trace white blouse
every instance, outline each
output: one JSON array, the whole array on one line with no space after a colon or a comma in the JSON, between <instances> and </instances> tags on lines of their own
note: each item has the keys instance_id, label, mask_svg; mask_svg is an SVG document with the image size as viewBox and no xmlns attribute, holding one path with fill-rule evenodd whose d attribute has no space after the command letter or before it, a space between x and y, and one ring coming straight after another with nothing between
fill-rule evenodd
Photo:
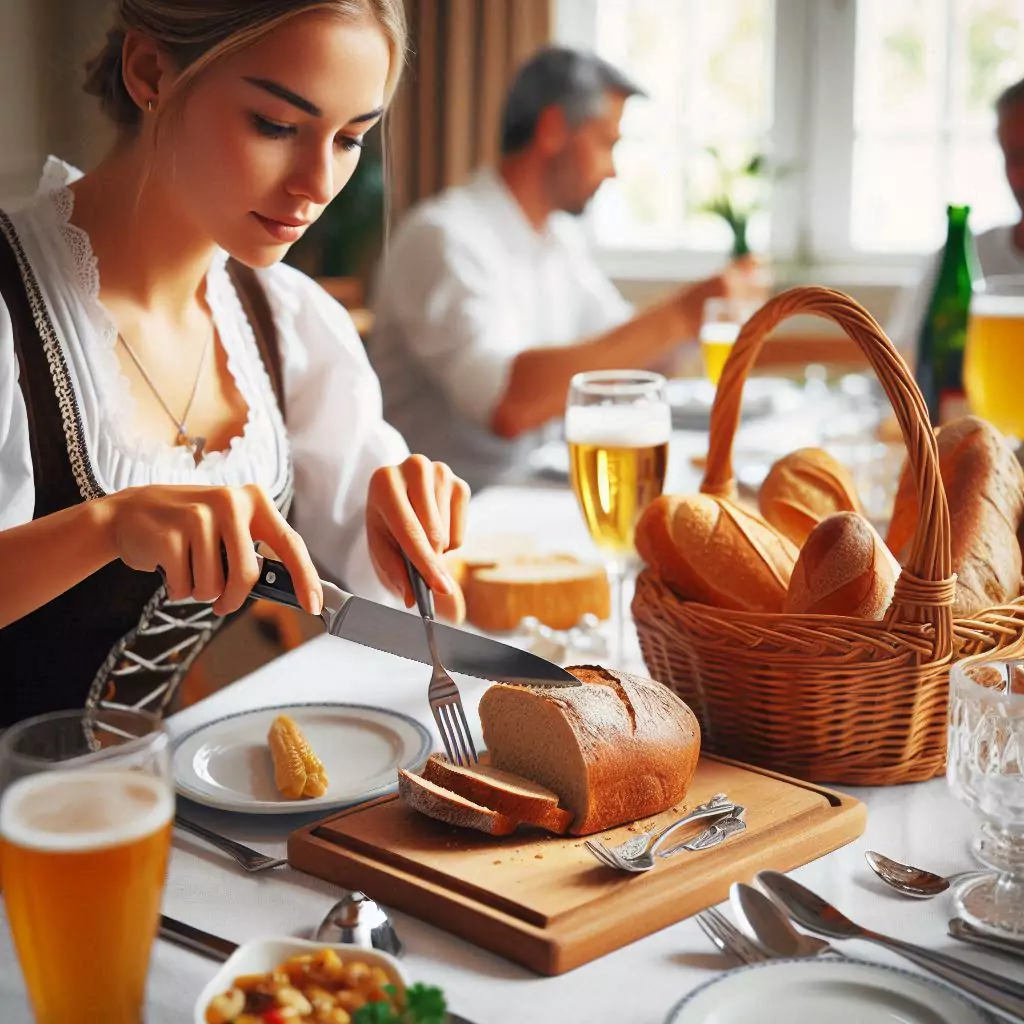
<instances>
[{"instance_id":1,"label":"white blouse","mask_svg":"<svg viewBox=\"0 0 1024 1024\"><path fill-rule=\"evenodd\" d=\"M186 448L141 439L134 435L134 399L115 352L117 329L101 302L99 268L87 234L70 223L74 196L68 187L81 173L50 157L33 202L10 215L45 298L70 373L86 439L87 456L98 484L107 493L145 484L237 485L259 483L273 496L283 489L291 453L295 493L293 521L323 574L370 598L388 599L370 563L364 520L368 480L378 466L401 462L409 452L401 436L383 420L380 388L348 313L306 275L282 263L259 271L278 333L288 427L284 425L251 328L225 266L227 254L219 250L207 274L206 296L231 374L249 409L244 431L222 452L208 452L197 466ZM19 383L10 314L0 299L0 530L32 520L35 494L26 408Z\"/></svg>"}]
</instances>

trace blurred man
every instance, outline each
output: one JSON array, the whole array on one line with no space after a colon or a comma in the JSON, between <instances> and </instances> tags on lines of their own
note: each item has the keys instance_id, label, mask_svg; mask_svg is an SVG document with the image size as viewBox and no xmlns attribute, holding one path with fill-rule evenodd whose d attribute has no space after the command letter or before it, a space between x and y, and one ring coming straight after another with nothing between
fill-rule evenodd
<instances>
[{"instance_id":1,"label":"blurred man","mask_svg":"<svg viewBox=\"0 0 1024 1024\"><path fill-rule=\"evenodd\" d=\"M603 182L615 175L613 158L625 102L643 92L615 68L593 55L562 48L543 49L519 70L505 102L499 168L479 171L470 183L423 202L408 215L393 236L378 284L369 356L382 382L386 418L430 458L445 461L476 490L522 468L543 436L541 428L562 415L569 380L577 371L652 366L676 344L697 335L704 298L724 291L721 277L699 282L638 316L592 260L574 215L580 215Z\"/></svg>"},{"instance_id":2,"label":"blurred man","mask_svg":"<svg viewBox=\"0 0 1024 1024\"><path fill-rule=\"evenodd\" d=\"M1003 275L1024 275L1024 79L1007 88L996 101L997 138L1003 153L1007 181L1022 212L1022 218L1014 224L993 228L974 237L981 275L986 278ZM938 273L942 255L941 249L930 261L924 275L916 287L908 290L901 296L889 326L889 336L912 364L915 360L919 335Z\"/></svg>"}]
</instances>

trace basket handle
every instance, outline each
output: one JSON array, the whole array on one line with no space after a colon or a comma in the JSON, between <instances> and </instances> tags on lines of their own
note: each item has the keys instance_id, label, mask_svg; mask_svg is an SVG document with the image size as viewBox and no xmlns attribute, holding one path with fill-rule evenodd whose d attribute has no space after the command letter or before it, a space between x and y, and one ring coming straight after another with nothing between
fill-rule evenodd
<instances>
[{"instance_id":1,"label":"basket handle","mask_svg":"<svg viewBox=\"0 0 1024 1024\"><path fill-rule=\"evenodd\" d=\"M857 302L840 291L816 286L795 287L771 299L744 324L724 367L712 409L707 464L701 492L731 498L736 493L731 451L739 423L743 386L766 338L782 320L795 315L814 315L834 322L858 345L871 364L895 412L907 449L920 511L907 562L898 584L892 608L909 622L935 623L937 651L948 653L952 645L951 607L955 582L951 577L951 548L948 506L939 471L937 444L921 394L905 361L874 318Z\"/></svg>"}]
</instances>

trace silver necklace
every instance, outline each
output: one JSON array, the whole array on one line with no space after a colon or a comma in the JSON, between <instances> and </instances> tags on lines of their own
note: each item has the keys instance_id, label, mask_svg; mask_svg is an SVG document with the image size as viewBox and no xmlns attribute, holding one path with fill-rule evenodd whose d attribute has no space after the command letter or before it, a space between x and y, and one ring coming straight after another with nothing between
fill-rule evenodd
<instances>
[{"instance_id":1,"label":"silver necklace","mask_svg":"<svg viewBox=\"0 0 1024 1024\"><path fill-rule=\"evenodd\" d=\"M118 332L118 338L162 407L178 429L175 444L189 449L197 466L201 462L207 438L189 434L186 429L186 422L196 396L213 335L212 330L206 340L190 396L181 418L176 417L159 392L150 376L126 339Z\"/></svg>"}]
</instances>

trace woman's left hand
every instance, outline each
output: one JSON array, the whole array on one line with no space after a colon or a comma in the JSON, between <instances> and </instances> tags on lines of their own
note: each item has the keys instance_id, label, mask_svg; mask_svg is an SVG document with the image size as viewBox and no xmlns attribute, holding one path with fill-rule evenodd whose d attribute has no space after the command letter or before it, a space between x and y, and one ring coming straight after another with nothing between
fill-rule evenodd
<instances>
[{"instance_id":1,"label":"woman's left hand","mask_svg":"<svg viewBox=\"0 0 1024 1024\"><path fill-rule=\"evenodd\" d=\"M449 574L441 555L463 543L470 492L467 484L455 475L446 464L432 461L421 455L412 455L399 465L382 467L374 472L369 485L366 518L370 554L376 572L385 585L412 607L415 601L402 556L403 551L419 571L433 592L438 616L460 623L465 617L465 601L460 587Z\"/></svg>"}]
</instances>

